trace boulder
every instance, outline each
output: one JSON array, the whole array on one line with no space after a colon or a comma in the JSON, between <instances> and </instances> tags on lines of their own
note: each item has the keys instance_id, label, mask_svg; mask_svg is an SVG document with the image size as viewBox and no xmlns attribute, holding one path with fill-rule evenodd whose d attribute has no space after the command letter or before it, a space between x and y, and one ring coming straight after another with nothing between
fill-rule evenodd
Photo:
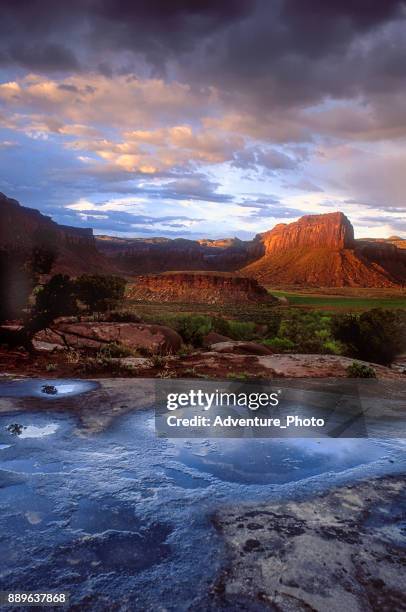
<instances>
[{"instance_id":1,"label":"boulder","mask_svg":"<svg viewBox=\"0 0 406 612\"><path fill-rule=\"evenodd\" d=\"M179 351L183 341L177 332L166 326L130 323L86 322L78 323L61 323L49 329L41 331L33 339L38 342L44 342L77 349L99 349L104 345L110 343L116 343L135 350L141 349L154 353L165 353Z\"/></svg>"},{"instance_id":2,"label":"boulder","mask_svg":"<svg viewBox=\"0 0 406 612\"><path fill-rule=\"evenodd\" d=\"M215 343L219 343L231 341L231 338L213 331L210 331L203 339L203 343L202 343L204 347L209 347Z\"/></svg>"},{"instance_id":3,"label":"boulder","mask_svg":"<svg viewBox=\"0 0 406 612\"><path fill-rule=\"evenodd\" d=\"M273 351L269 348L261 344L253 342L247 341L231 341L227 341L214 343L210 346L210 350L219 353L233 353L251 355L272 355Z\"/></svg>"}]
</instances>

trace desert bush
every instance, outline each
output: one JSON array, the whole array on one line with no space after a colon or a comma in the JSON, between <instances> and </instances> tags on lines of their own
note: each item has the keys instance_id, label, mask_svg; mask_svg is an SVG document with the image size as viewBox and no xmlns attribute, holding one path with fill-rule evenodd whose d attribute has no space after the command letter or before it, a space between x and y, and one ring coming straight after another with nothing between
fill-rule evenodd
<instances>
[{"instance_id":1,"label":"desert bush","mask_svg":"<svg viewBox=\"0 0 406 612\"><path fill-rule=\"evenodd\" d=\"M235 340L253 340L256 336L255 330L256 328L256 324L250 321L248 322L243 321L229 320L228 323L229 327L229 331L228 335Z\"/></svg>"},{"instance_id":2,"label":"desert bush","mask_svg":"<svg viewBox=\"0 0 406 612\"><path fill-rule=\"evenodd\" d=\"M75 289L78 297L82 303L86 306L89 311L103 312L114 307L119 300L123 299L125 291L126 283L125 279L112 275L89 275L85 274L77 278L75 282Z\"/></svg>"},{"instance_id":3,"label":"desert bush","mask_svg":"<svg viewBox=\"0 0 406 612\"><path fill-rule=\"evenodd\" d=\"M323 343L324 352L329 353L327 354L342 355L344 352L344 348L342 343L338 341L333 340L329 340Z\"/></svg>"},{"instance_id":4,"label":"desert bush","mask_svg":"<svg viewBox=\"0 0 406 612\"><path fill-rule=\"evenodd\" d=\"M332 323L332 332L334 337L345 345L345 353L356 358L386 365L390 364L396 356L406 348L406 312L381 309L373 309L358 315L350 314L334 316Z\"/></svg>"},{"instance_id":5,"label":"desert bush","mask_svg":"<svg viewBox=\"0 0 406 612\"><path fill-rule=\"evenodd\" d=\"M330 324L330 317L327 316L317 311L306 312L296 311L289 311L284 314L280 324L277 336L288 340L293 343L292 350L302 353L322 353L329 352L328 346L328 342L332 340Z\"/></svg>"},{"instance_id":6,"label":"desert bush","mask_svg":"<svg viewBox=\"0 0 406 612\"><path fill-rule=\"evenodd\" d=\"M176 329L186 344L191 344L196 347L201 346L205 335L212 329L212 321L210 317L203 315L184 315L186 316L179 317L176 325Z\"/></svg>"},{"instance_id":7,"label":"desert bush","mask_svg":"<svg viewBox=\"0 0 406 612\"><path fill-rule=\"evenodd\" d=\"M183 357L185 357L191 354L194 350L194 349L193 345L189 344L182 344L181 348L178 350L177 355L182 358Z\"/></svg>"},{"instance_id":8,"label":"desert bush","mask_svg":"<svg viewBox=\"0 0 406 612\"><path fill-rule=\"evenodd\" d=\"M75 287L73 281L66 275L58 274L53 276L50 280L37 290L35 294L35 302L28 316L26 323L26 328L32 333L44 328L51 324L57 317L68 315L72 315L77 313L77 303L75 293Z\"/></svg>"},{"instance_id":9,"label":"desert bush","mask_svg":"<svg viewBox=\"0 0 406 612\"><path fill-rule=\"evenodd\" d=\"M125 310L112 310L103 316L103 320L107 322L131 323L141 323L141 317L134 312Z\"/></svg>"},{"instance_id":10,"label":"desert bush","mask_svg":"<svg viewBox=\"0 0 406 612\"><path fill-rule=\"evenodd\" d=\"M376 373L374 369L368 365L364 364L354 361L351 365L346 368L348 378L376 378Z\"/></svg>"},{"instance_id":11,"label":"desert bush","mask_svg":"<svg viewBox=\"0 0 406 612\"><path fill-rule=\"evenodd\" d=\"M118 376L130 375L136 373L133 367L122 363L119 359L103 357L104 358L94 357L86 357L81 360L79 370L84 375L100 374Z\"/></svg>"},{"instance_id":12,"label":"desert bush","mask_svg":"<svg viewBox=\"0 0 406 612\"><path fill-rule=\"evenodd\" d=\"M119 343L115 342L109 342L102 346L99 350L97 354L97 358L104 359L104 358L108 359L117 358L123 358L134 355L134 352L129 348Z\"/></svg>"},{"instance_id":13,"label":"desert bush","mask_svg":"<svg viewBox=\"0 0 406 612\"><path fill-rule=\"evenodd\" d=\"M287 352L291 351L295 348L295 344L287 338L281 338L276 336L276 337L264 340L263 343L265 345L276 351Z\"/></svg>"},{"instance_id":14,"label":"desert bush","mask_svg":"<svg viewBox=\"0 0 406 612\"><path fill-rule=\"evenodd\" d=\"M222 317L213 317L212 320L212 331L225 336L230 336L231 331L230 330L230 321Z\"/></svg>"}]
</instances>

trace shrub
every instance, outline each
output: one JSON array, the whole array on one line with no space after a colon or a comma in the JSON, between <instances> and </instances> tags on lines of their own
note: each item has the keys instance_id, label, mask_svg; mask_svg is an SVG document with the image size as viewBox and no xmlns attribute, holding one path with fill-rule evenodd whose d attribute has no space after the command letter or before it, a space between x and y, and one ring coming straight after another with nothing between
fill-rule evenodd
<instances>
[{"instance_id":1,"label":"shrub","mask_svg":"<svg viewBox=\"0 0 406 612\"><path fill-rule=\"evenodd\" d=\"M131 365L125 365L118 359L111 358L85 357L80 361L80 372L85 375L98 374L122 376L125 375L134 375L136 371Z\"/></svg>"},{"instance_id":2,"label":"shrub","mask_svg":"<svg viewBox=\"0 0 406 612\"><path fill-rule=\"evenodd\" d=\"M368 365L357 362L354 361L351 365L347 367L347 376L351 378L376 378L376 373L374 369Z\"/></svg>"},{"instance_id":3,"label":"shrub","mask_svg":"<svg viewBox=\"0 0 406 612\"><path fill-rule=\"evenodd\" d=\"M264 345L268 346L276 351L287 352L294 349L295 345L292 341L287 338L274 337L274 338L264 340L263 343Z\"/></svg>"},{"instance_id":4,"label":"shrub","mask_svg":"<svg viewBox=\"0 0 406 612\"><path fill-rule=\"evenodd\" d=\"M101 347L97 353L97 357L101 359L123 358L126 357L131 356L135 353L132 350L125 346L115 342L109 342Z\"/></svg>"},{"instance_id":5,"label":"shrub","mask_svg":"<svg viewBox=\"0 0 406 612\"><path fill-rule=\"evenodd\" d=\"M26 327L33 333L48 326L58 317L66 315L74 315L77 311L77 305L74 288L74 283L67 275L57 274L52 277L49 281L39 288L35 295L35 302L29 316Z\"/></svg>"},{"instance_id":6,"label":"shrub","mask_svg":"<svg viewBox=\"0 0 406 612\"><path fill-rule=\"evenodd\" d=\"M259 335L256 333L257 325L254 321L243 321L231 319L228 320L220 317L214 317L212 320L212 327L213 331L236 340L251 340Z\"/></svg>"},{"instance_id":7,"label":"shrub","mask_svg":"<svg viewBox=\"0 0 406 612\"><path fill-rule=\"evenodd\" d=\"M331 339L330 324L330 318L317 311L310 312L288 311L283 318L280 324L277 336L283 338L290 340L294 345L295 351L303 353L321 353L326 352L324 344Z\"/></svg>"},{"instance_id":8,"label":"shrub","mask_svg":"<svg viewBox=\"0 0 406 612\"><path fill-rule=\"evenodd\" d=\"M135 313L131 311L119 310L111 310L107 315L103 317L104 321L111 322L133 323L137 323L141 322L141 317Z\"/></svg>"},{"instance_id":9,"label":"shrub","mask_svg":"<svg viewBox=\"0 0 406 612\"><path fill-rule=\"evenodd\" d=\"M192 345L188 344L182 344L181 348L178 350L177 355L182 358L182 357L186 357L191 354L194 350L194 348Z\"/></svg>"},{"instance_id":10,"label":"shrub","mask_svg":"<svg viewBox=\"0 0 406 612\"><path fill-rule=\"evenodd\" d=\"M75 284L77 295L81 302L91 311L96 311L103 312L115 306L119 300L123 299L126 285L125 279L112 275L82 275L76 279Z\"/></svg>"},{"instance_id":11,"label":"shrub","mask_svg":"<svg viewBox=\"0 0 406 612\"><path fill-rule=\"evenodd\" d=\"M391 363L394 358L406 347L406 313L402 311L396 311L380 309L373 309L358 315L349 314L336 316L332 323L332 331L335 338L345 344L347 354L356 358L386 365Z\"/></svg>"},{"instance_id":12,"label":"shrub","mask_svg":"<svg viewBox=\"0 0 406 612\"><path fill-rule=\"evenodd\" d=\"M203 315L187 315L179 318L177 324L177 330L186 344L191 344L196 347L201 346L205 335L212 329L212 322L210 317Z\"/></svg>"},{"instance_id":13,"label":"shrub","mask_svg":"<svg viewBox=\"0 0 406 612\"><path fill-rule=\"evenodd\" d=\"M230 336L231 333L230 328L230 323L227 319L220 317L213 317L212 320L212 330L217 333L226 336Z\"/></svg>"},{"instance_id":14,"label":"shrub","mask_svg":"<svg viewBox=\"0 0 406 612\"><path fill-rule=\"evenodd\" d=\"M230 320L228 322L229 327L229 331L228 335L235 340L251 340L256 336L255 332L256 326L254 322L249 322Z\"/></svg>"},{"instance_id":15,"label":"shrub","mask_svg":"<svg viewBox=\"0 0 406 612\"><path fill-rule=\"evenodd\" d=\"M324 352L330 354L339 355L343 354L344 350L342 343L334 340L328 340L330 341L326 341L323 345Z\"/></svg>"}]
</instances>

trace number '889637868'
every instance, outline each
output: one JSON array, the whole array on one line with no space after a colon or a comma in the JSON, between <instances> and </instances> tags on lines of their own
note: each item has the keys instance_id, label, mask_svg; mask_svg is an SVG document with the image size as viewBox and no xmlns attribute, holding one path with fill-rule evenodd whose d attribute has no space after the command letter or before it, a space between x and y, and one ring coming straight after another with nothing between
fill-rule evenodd
<instances>
[{"instance_id":1,"label":"number '889637868'","mask_svg":"<svg viewBox=\"0 0 406 612\"><path fill-rule=\"evenodd\" d=\"M0 592L0 605L11 605L44 606L67 605L69 598L69 594L62 592Z\"/></svg>"}]
</instances>

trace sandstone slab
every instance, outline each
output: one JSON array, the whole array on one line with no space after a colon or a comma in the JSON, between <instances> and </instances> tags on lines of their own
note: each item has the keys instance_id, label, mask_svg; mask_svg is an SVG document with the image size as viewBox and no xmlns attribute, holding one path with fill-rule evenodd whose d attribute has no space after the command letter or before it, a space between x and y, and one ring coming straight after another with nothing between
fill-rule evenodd
<instances>
[{"instance_id":1,"label":"sandstone slab","mask_svg":"<svg viewBox=\"0 0 406 612\"><path fill-rule=\"evenodd\" d=\"M35 340L77 349L99 349L109 343L116 343L135 350L143 349L152 353L159 353L176 352L182 346L182 340L177 332L166 326L130 323L86 322L79 323L62 323L54 327L40 332L35 336Z\"/></svg>"},{"instance_id":2,"label":"sandstone slab","mask_svg":"<svg viewBox=\"0 0 406 612\"><path fill-rule=\"evenodd\" d=\"M282 612L323 611L404 610L406 605L406 569L404 563L404 536L401 529L402 508L405 502L405 476L399 475L340 487L326 494L305 500L254 504L240 504L217 513L213 521L225 541L229 561L212 589L215 602L213 609L251 609L252 602L257 603L255 610L278 610Z\"/></svg>"}]
</instances>

